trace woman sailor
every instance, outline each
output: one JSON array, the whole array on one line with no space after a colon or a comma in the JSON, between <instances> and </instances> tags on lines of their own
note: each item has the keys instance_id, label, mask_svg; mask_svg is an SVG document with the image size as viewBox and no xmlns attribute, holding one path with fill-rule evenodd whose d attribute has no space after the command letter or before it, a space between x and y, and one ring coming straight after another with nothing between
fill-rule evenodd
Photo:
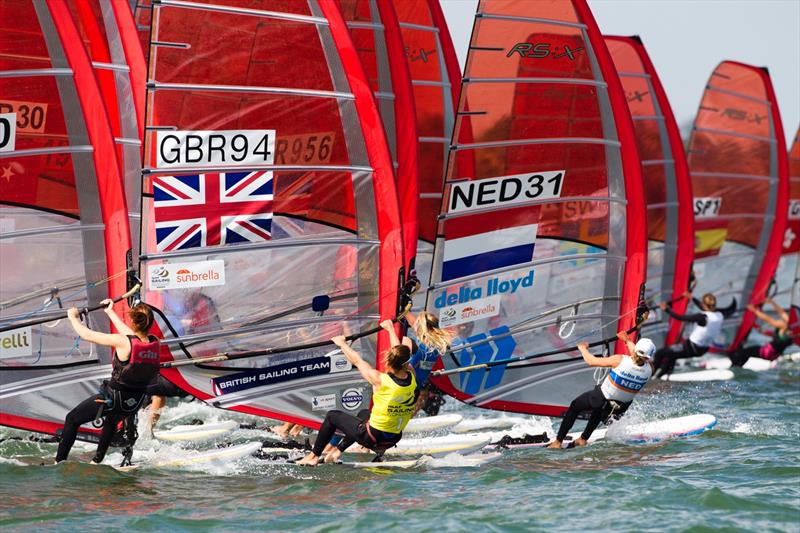
<instances>
[{"instance_id":1,"label":"woman sailor","mask_svg":"<svg viewBox=\"0 0 800 533\"><path fill-rule=\"evenodd\" d=\"M788 312L770 298L766 298L765 302L772 306L779 318L773 318L751 304L748 304L747 309L752 312L761 320L773 328L770 341L760 346L742 347L729 356L734 366L743 366L750 357L754 357L772 361L778 358L787 348L793 344L794 340L790 327L790 317Z\"/></svg>"},{"instance_id":2,"label":"woman sailor","mask_svg":"<svg viewBox=\"0 0 800 533\"><path fill-rule=\"evenodd\" d=\"M333 337L332 342L340 348L347 358L360 372L364 379L373 386L373 403L372 410L362 410L357 417L339 410L332 410L327 413L320 429L312 451L296 464L316 466L318 464L325 448L334 436L337 430L345 435L340 442L325 458L325 462L336 462L344 451L355 442L381 455L387 449L393 446L401 439L403 430L415 411L417 385L413 371L408 364L411 354L408 346L401 344L394 345L386 353L387 372L381 372L375 369L348 345L344 336Z\"/></svg>"},{"instance_id":3,"label":"woman sailor","mask_svg":"<svg viewBox=\"0 0 800 533\"><path fill-rule=\"evenodd\" d=\"M91 330L80 322L78 308L68 309L68 317L74 330L83 340L114 349L111 379L104 382L101 392L91 396L79 404L67 414L56 457L56 462L66 460L75 440L80 426L101 416L105 418L93 463L101 463L119 423L137 412L147 397L147 387L159 372L159 360L160 344L157 338L148 334L154 322L152 310L147 304L139 303L128 312L131 323L131 328L113 311L113 301L104 299L105 311L119 333L111 334Z\"/></svg>"},{"instance_id":4,"label":"woman sailor","mask_svg":"<svg viewBox=\"0 0 800 533\"><path fill-rule=\"evenodd\" d=\"M596 357L589 352L587 342L576 345L587 364L596 367L613 367L606 379L593 389L582 394L572 401L565 414L555 440L549 444L547 448L561 448L563 441L581 412L591 412L586 426L580 437L574 441L574 446L585 446L589 438L601 421L606 421L611 417L617 419L625 413L636 395L651 377L653 370L651 359L656 349L651 339L643 338L634 344L623 330L616 336L624 342L631 355L613 355L609 357Z\"/></svg>"},{"instance_id":5,"label":"woman sailor","mask_svg":"<svg viewBox=\"0 0 800 533\"><path fill-rule=\"evenodd\" d=\"M674 312L665 301L659 305L668 315L680 321L694 323L695 325L688 339L678 343L660 349L655 353L654 365L656 369L655 377L671 374L678 359L703 356L721 332L724 319L734 313L736 309L736 300L727 308L718 310L716 304L716 297L710 293L706 293L700 301L693 299L694 303L700 308L700 312L687 315L682 315Z\"/></svg>"},{"instance_id":6,"label":"woman sailor","mask_svg":"<svg viewBox=\"0 0 800 533\"><path fill-rule=\"evenodd\" d=\"M411 343L404 337L403 342L411 347L413 354L409 362L414 371L419 391L419 395L416 410L422 409L432 416L437 414L444 401L441 397L441 393L429 380L432 369L449 347L451 335L439 327L438 319L430 313L424 311L417 316L410 312L405 315L416 343Z\"/></svg>"}]
</instances>

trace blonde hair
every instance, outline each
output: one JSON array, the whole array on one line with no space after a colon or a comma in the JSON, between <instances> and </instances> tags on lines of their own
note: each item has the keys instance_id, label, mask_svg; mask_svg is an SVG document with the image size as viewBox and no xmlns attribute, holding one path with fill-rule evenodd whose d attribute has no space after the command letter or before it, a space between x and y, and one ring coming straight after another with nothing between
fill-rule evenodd
<instances>
[{"instance_id":1,"label":"blonde hair","mask_svg":"<svg viewBox=\"0 0 800 533\"><path fill-rule=\"evenodd\" d=\"M648 359L638 353L638 352L634 351L630 356L635 365L640 367L644 365L647 360Z\"/></svg>"},{"instance_id":2,"label":"blonde hair","mask_svg":"<svg viewBox=\"0 0 800 533\"><path fill-rule=\"evenodd\" d=\"M431 348L433 348L443 354L447 351L451 338L451 333L439 328L439 323L437 318L429 312L421 312L418 316L413 328L418 341Z\"/></svg>"},{"instance_id":3,"label":"blonde hair","mask_svg":"<svg viewBox=\"0 0 800 533\"><path fill-rule=\"evenodd\" d=\"M702 298L702 302L708 311L712 311L712 312L716 310L716 302L717 304L716 297L711 293L705 293Z\"/></svg>"},{"instance_id":4,"label":"blonde hair","mask_svg":"<svg viewBox=\"0 0 800 533\"><path fill-rule=\"evenodd\" d=\"M401 371L411 358L411 351L409 347L401 344L402 345L397 345L384 352L384 357L385 365L395 371Z\"/></svg>"}]
</instances>

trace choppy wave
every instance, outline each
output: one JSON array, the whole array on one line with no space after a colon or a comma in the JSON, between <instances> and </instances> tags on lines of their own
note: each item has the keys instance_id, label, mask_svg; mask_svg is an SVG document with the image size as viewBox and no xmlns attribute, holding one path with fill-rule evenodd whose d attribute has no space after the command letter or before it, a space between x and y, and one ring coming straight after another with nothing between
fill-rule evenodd
<instances>
[{"instance_id":1,"label":"choppy wave","mask_svg":"<svg viewBox=\"0 0 800 533\"><path fill-rule=\"evenodd\" d=\"M151 466L167 457L188 457L222 444L246 442L266 436L263 430L237 430L215 440L201 443L168 443L144 437L137 444L133 460L142 466L129 473L110 468L122 458L115 449L100 467L74 461L54 466L55 444L27 440L27 433L0 428L0 445L0 528L16 531L158 529L233 531L266 530L343 531L382 529L388 531L431 530L562 530L700 531L706 529L797 531L800 525L800 454L796 441L800 435L800 364L782 365L777 371L760 373L737 371L737 380L723 383L657 383L642 394L623 421L632 424L702 412L716 415L718 426L701 436L635 445L604 441L586 448L558 451L539 449L505 451L497 462L467 469L461 456L421 460L411 469L325 467L305 468L275 464L253 458L166 469ZM196 418L211 422L232 419L267 426L269 421L213 409L197 401L169 408L162 417L163 428L187 423ZM559 421L514 415L515 426L491 436L552 433ZM445 408L470 418L509 416L470 408L450 400ZM72 458L86 461L93 454L93 445L78 443Z\"/></svg>"}]
</instances>

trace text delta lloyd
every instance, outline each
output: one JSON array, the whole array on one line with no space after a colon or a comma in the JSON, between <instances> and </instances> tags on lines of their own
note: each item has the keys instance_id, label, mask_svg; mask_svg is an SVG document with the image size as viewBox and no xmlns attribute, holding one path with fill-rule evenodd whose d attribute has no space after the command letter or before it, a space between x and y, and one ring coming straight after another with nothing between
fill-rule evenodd
<instances>
[{"instance_id":1,"label":"text delta lloyd","mask_svg":"<svg viewBox=\"0 0 800 533\"><path fill-rule=\"evenodd\" d=\"M501 281L499 277L488 278L485 286L470 287L462 286L458 288L457 292L449 293L446 291L440 294L436 299L434 303L436 308L441 308L446 306L459 304L482 298L505 293L514 294L520 287L527 288L533 286L534 276L534 271L530 270L527 274L519 277Z\"/></svg>"}]
</instances>

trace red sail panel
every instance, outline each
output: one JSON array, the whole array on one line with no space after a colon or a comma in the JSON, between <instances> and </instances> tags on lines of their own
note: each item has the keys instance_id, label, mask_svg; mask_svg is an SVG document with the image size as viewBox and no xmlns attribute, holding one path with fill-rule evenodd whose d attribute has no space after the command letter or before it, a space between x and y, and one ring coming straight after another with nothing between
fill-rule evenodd
<instances>
[{"instance_id":1,"label":"red sail panel","mask_svg":"<svg viewBox=\"0 0 800 533\"><path fill-rule=\"evenodd\" d=\"M438 387L459 399L483 408L560 416L574 396L594 384L593 369L587 367L574 349L577 341L598 342L634 325L638 298L646 276L646 223L642 180L631 119L613 63L586 3L581 0L526 4L487 0L479 2L462 89L439 223L427 308L456 333L451 356L443 359L444 368L452 374L433 378ZM474 172L467 173L457 160L465 154L474 162ZM487 370L461 370L484 362L493 365ZM522 358L506 366L502 360Z\"/></svg>"},{"instance_id":2,"label":"red sail panel","mask_svg":"<svg viewBox=\"0 0 800 533\"><path fill-rule=\"evenodd\" d=\"M4 282L0 287L0 326L7 328L31 320L59 315L61 307L82 307L125 292L126 253L131 247L125 199L109 122L92 67L65 3L57 1L32 2L21 0L0 3L0 24L4 39L0 40L0 111L6 124L14 124L15 135L2 140L0 154L0 268ZM3 332L0 351L0 424L55 434L61 428L67 411L98 388L101 379L110 373L110 351L79 340L64 320ZM91 314L89 324L96 329L109 332L110 323L102 312ZM97 431L86 427L83 434Z\"/></svg>"},{"instance_id":3,"label":"red sail panel","mask_svg":"<svg viewBox=\"0 0 800 533\"><path fill-rule=\"evenodd\" d=\"M800 273L798 269L800 265L800 151L799 132L795 136L788 155L789 167L789 200L786 229L784 233L780 259L773 284L768 291L769 295L780 305L785 309L792 307L800 307ZM797 317L797 311L793 310L792 316Z\"/></svg>"},{"instance_id":4,"label":"red sail panel","mask_svg":"<svg viewBox=\"0 0 800 533\"><path fill-rule=\"evenodd\" d=\"M336 334L362 332L397 314L398 286L404 263L400 209L389 149L371 88L342 16L333 2L300 2L279 0L194 2L171 0L153 4L143 194L143 233L140 269L145 281L144 299L162 306L172 328L165 332L172 357L183 359L217 353L276 348L282 353L198 366L183 366L163 372L168 378L197 397L222 408L297 422L317 426L328 407L354 409L368 405L371 393L355 369L323 343ZM360 338L355 347L379 368L383 362L375 355L388 347L385 336ZM210 320L194 320L200 309L213 309ZM315 306L320 297L329 297L329 306Z\"/></svg>"},{"instance_id":5,"label":"red sail panel","mask_svg":"<svg viewBox=\"0 0 800 533\"><path fill-rule=\"evenodd\" d=\"M694 237L691 182L680 133L665 92L645 48L638 37L618 37L605 36L605 40L616 66L634 123L638 150L641 160L647 206L648 248L648 270L646 295L653 305L668 300L676 312L683 314L689 301L682 296L689 287L691 268L694 257ZM642 334L653 339L658 344L675 342L680 334L681 323L673 319L666 322L656 313L651 313L651 318L642 329Z\"/></svg>"},{"instance_id":6,"label":"red sail panel","mask_svg":"<svg viewBox=\"0 0 800 533\"><path fill-rule=\"evenodd\" d=\"M787 218L788 202L788 161L783 145L783 132L779 112L769 77L765 69L725 60L714 70L706 87L694 125L688 153L695 207L696 253L698 257L694 267L697 280L696 293L714 292L721 307L727 305L735 297L741 311L747 303L760 304L777 267ZM717 348L736 349L746 337L755 321L753 315L746 311L727 320L723 329L727 339L718 339Z\"/></svg>"},{"instance_id":7,"label":"red sail panel","mask_svg":"<svg viewBox=\"0 0 800 533\"><path fill-rule=\"evenodd\" d=\"M403 222L404 254L408 271L413 270L417 247L418 224L417 215L418 193L418 149L413 92L398 22L393 6L388 0L338 0L339 7L348 26L378 106L393 159Z\"/></svg>"},{"instance_id":8,"label":"red sail panel","mask_svg":"<svg viewBox=\"0 0 800 533\"><path fill-rule=\"evenodd\" d=\"M130 217L132 237L134 248L138 249L142 145L144 126L144 107L146 67L130 9L126 0L115 0L104 2L97 0L70 0L68 4L92 63L109 118L116 145L120 171L124 181Z\"/></svg>"},{"instance_id":9,"label":"red sail panel","mask_svg":"<svg viewBox=\"0 0 800 533\"><path fill-rule=\"evenodd\" d=\"M437 218L441 208L443 183L458 99L461 74L454 48L438 0L410 0L394 3L412 83L418 141L418 199L419 241L416 267L424 284L428 283L425 277L430 270L433 244L436 237Z\"/></svg>"},{"instance_id":10,"label":"red sail panel","mask_svg":"<svg viewBox=\"0 0 800 533\"><path fill-rule=\"evenodd\" d=\"M800 130L797 131L789 153L789 174L790 180L788 221L782 249L783 254L798 254L800 251Z\"/></svg>"}]
</instances>

